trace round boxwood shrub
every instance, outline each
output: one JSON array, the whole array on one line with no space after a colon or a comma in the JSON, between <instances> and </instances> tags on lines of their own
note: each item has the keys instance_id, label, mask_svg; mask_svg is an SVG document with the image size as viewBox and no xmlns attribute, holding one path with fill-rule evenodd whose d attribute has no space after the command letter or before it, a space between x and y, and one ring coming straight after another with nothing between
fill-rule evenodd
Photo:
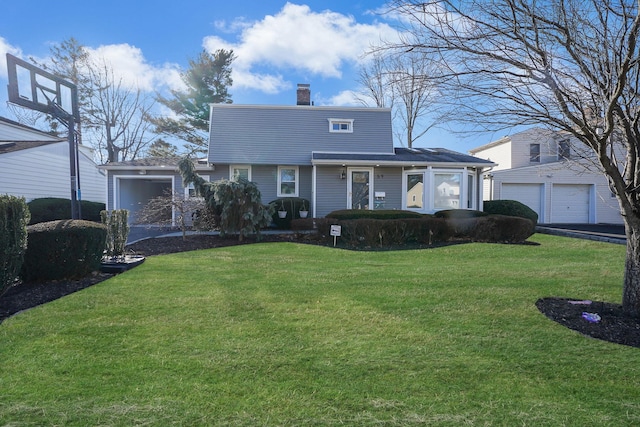
<instances>
[{"instance_id":1,"label":"round boxwood shrub","mask_svg":"<svg viewBox=\"0 0 640 427\"><path fill-rule=\"evenodd\" d=\"M31 212L31 217L30 224L66 219L71 219L71 203L70 199L60 198L38 198L28 202L29 211ZM106 208L104 203L81 200L80 206L82 219L97 222L101 222L100 212Z\"/></svg>"},{"instance_id":2,"label":"round boxwood shrub","mask_svg":"<svg viewBox=\"0 0 640 427\"><path fill-rule=\"evenodd\" d=\"M27 227L28 237L28 243L21 272L21 276L25 282L45 280L74 279L82 278L94 271L99 270L105 246L107 231L103 224L81 220L61 220L35 224Z\"/></svg>"},{"instance_id":3,"label":"round boxwood shrub","mask_svg":"<svg viewBox=\"0 0 640 427\"><path fill-rule=\"evenodd\" d=\"M538 218L538 214L526 205L518 201L512 200L495 200L491 201L483 201L483 211L490 214L494 214L519 217L530 219L535 224L537 224Z\"/></svg>"}]
</instances>

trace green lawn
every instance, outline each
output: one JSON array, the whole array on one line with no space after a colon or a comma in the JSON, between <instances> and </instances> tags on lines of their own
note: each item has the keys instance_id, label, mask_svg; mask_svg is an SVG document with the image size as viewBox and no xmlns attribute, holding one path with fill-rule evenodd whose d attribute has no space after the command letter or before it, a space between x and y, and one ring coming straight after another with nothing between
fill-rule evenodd
<instances>
[{"instance_id":1,"label":"green lawn","mask_svg":"<svg viewBox=\"0 0 640 427\"><path fill-rule=\"evenodd\" d=\"M531 239L541 245L467 244L427 250L384 252L359 252L290 243L266 243L151 257L142 266L88 289L8 319L0 327L0 426L60 425L69 426L193 425L292 426L342 425L377 426L435 425L454 426L628 426L640 424L640 350L586 338L547 319L533 305L540 296L560 296L620 302L625 246L535 234Z\"/></svg>"}]
</instances>

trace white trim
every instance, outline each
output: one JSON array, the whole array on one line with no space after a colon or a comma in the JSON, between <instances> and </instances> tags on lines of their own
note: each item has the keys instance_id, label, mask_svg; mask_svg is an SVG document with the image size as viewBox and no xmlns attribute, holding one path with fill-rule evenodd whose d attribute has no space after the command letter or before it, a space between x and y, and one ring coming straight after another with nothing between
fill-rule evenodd
<instances>
[{"instance_id":1,"label":"white trim","mask_svg":"<svg viewBox=\"0 0 640 427\"><path fill-rule=\"evenodd\" d=\"M252 181L252 170L251 165L247 164L230 164L229 167L229 180L233 180L234 178L234 169L248 169L248 181Z\"/></svg>"},{"instance_id":2,"label":"white trim","mask_svg":"<svg viewBox=\"0 0 640 427\"><path fill-rule=\"evenodd\" d=\"M299 166L289 166L279 165L277 168L277 197L298 197L299 193L299 187L300 183L299 174ZM295 191L292 193L282 193L281 190L282 190L281 171L281 170L285 169L294 169L294 177Z\"/></svg>"},{"instance_id":3,"label":"white trim","mask_svg":"<svg viewBox=\"0 0 640 427\"><path fill-rule=\"evenodd\" d=\"M347 170L347 209L353 209L352 202L352 172L369 172L369 177L368 206L369 206L368 210L373 210L374 206L374 168L348 167Z\"/></svg>"},{"instance_id":4,"label":"white trim","mask_svg":"<svg viewBox=\"0 0 640 427\"><path fill-rule=\"evenodd\" d=\"M311 205L312 213L312 218L316 218L317 212L316 214L317 198L317 166L313 164L312 169L312 188L311 201L312 207Z\"/></svg>"},{"instance_id":5,"label":"white trim","mask_svg":"<svg viewBox=\"0 0 640 427\"><path fill-rule=\"evenodd\" d=\"M353 127L354 119L332 118L328 118L329 126L329 133L353 133ZM342 129L342 125L346 124L348 129ZM339 129L334 129L334 125L339 125Z\"/></svg>"},{"instance_id":6,"label":"white trim","mask_svg":"<svg viewBox=\"0 0 640 427\"><path fill-rule=\"evenodd\" d=\"M189 192L189 190L194 189L194 183L191 183L186 186L183 186L183 189L185 198L189 198L190 197ZM201 175L201 176L205 181L209 182L210 180L210 176L206 175ZM203 200L204 200L201 196L197 196L199 198ZM195 197L197 197L196 196L192 196Z\"/></svg>"}]
</instances>

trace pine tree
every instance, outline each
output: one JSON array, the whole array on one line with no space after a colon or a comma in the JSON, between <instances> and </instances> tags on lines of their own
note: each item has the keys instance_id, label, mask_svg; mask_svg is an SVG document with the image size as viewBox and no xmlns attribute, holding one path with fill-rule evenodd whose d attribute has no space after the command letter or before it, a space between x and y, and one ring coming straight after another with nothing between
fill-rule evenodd
<instances>
[{"instance_id":1,"label":"pine tree","mask_svg":"<svg viewBox=\"0 0 640 427\"><path fill-rule=\"evenodd\" d=\"M178 118L163 117L153 118L152 121L156 127L156 133L173 136L185 142L187 149L193 153L205 153L208 146L207 136L209 131L209 118L210 110L209 103L232 103L231 96L227 90L232 85L231 70L231 64L235 58L233 51L221 49L211 54L205 51L201 52L197 58L189 61L189 69L182 74L182 79L186 86L185 91L171 90L171 97L157 96L157 101L171 110L176 114Z\"/></svg>"}]
</instances>

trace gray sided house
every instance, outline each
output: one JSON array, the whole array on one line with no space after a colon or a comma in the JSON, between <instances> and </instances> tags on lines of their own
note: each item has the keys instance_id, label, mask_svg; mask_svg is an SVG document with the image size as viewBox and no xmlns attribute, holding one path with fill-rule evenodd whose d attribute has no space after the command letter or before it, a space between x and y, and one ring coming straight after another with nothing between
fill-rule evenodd
<instances>
[{"instance_id":1,"label":"gray sided house","mask_svg":"<svg viewBox=\"0 0 640 427\"><path fill-rule=\"evenodd\" d=\"M198 172L208 180L246 178L258 184L264 204L281 197L300 197L309 200L311 214L315 217L323 217L337 209L405 209L426 213L447 209L482 209L482 175L495 164L491 161L440 148L426 149L393 148L391 110L382 108L320 107L310 105L307 84L298 87L298 106L276 106L217 104L211 106L210 137L208 158L198 164ZM186 191L174 163L154 159L148 164L129 162L102 166L108 171L108 208L134 208L141 205L143 200L169 186L176 191Z\"/></svg>"}]
</instances>

